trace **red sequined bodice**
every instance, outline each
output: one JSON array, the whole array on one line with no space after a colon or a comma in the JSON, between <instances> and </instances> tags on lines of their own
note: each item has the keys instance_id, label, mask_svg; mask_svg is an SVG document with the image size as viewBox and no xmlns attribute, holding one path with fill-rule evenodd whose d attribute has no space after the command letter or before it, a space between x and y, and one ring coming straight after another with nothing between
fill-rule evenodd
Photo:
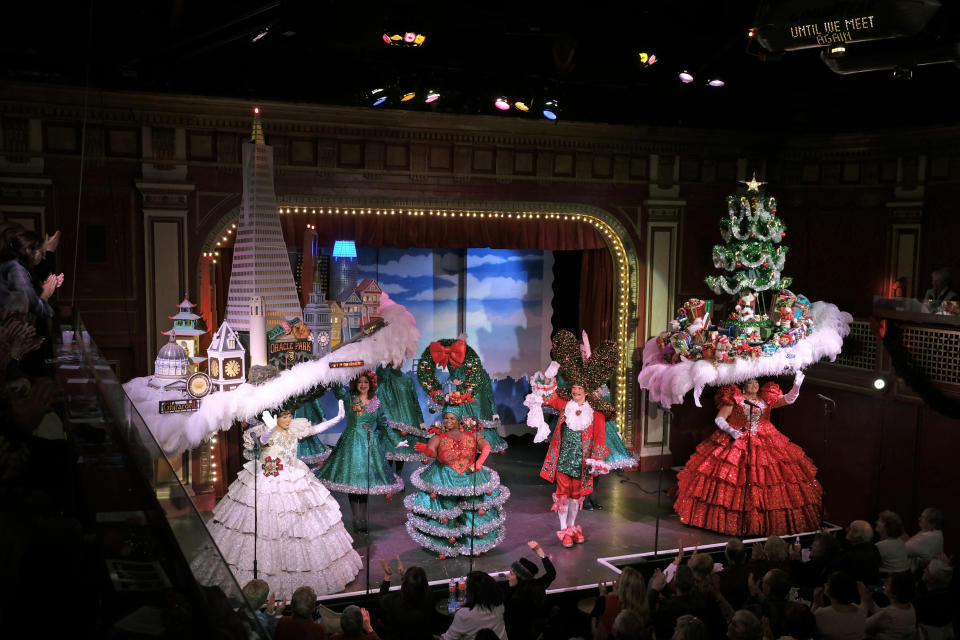
<instances>
[{"instance_id":1,"label":"red sequined bodice","mask_svg":"<svg viewBox=\"0 0 960 640\"><path fill-rule=\"evenodd\" d=\"M454 469L458 474L462 474L475 461L477 449L476 435L464 432L460 438L456 438L446 433L440 435L441 440L438 446L437 459L442 463Z\"/></svg>"}]
</instances>

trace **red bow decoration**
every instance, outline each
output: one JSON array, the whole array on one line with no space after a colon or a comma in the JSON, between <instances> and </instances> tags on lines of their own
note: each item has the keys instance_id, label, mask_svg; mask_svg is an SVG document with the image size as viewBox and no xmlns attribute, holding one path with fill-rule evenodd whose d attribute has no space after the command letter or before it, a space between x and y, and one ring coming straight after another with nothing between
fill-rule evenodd
<instances>
[{"instance_id":1,"label":"red bow decoration","mask_svg":"<svg viewBox=\"0 0 960 640\"><path fill-rule=\"evenodd\" d=\"M458 367L462 365L466 356L466 343L462 340L456 340L449 346L445 346L438 342L432 342L429 346L430 354L437 366L440 367Z\"/></svg>"}]
</instances>

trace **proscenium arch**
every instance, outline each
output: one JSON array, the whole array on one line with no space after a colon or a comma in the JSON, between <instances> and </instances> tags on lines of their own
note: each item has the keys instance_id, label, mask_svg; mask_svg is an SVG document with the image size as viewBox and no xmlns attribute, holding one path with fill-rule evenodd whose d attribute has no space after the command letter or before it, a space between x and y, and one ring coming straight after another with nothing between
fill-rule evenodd
<instances>
[{"instance_id":1,"label":"proscenium arch","mask_svg":"<svg viewBox=\"0 0 960 640\"><path fill-rule=\"evenodd\" d=\"M490 202L440 202L372 199L320 198L313 196L284 196L277 198L278 214L306 217L335 215L364 216L418 216L464 217L521 220L540 220L553 219L572 223L589 224L602 236L610 253L614 276L612 308L613 336L621 347L619 361L614 377L613 394L618 426L627 446L633 446L633 426L635 410L632 394L628 393L628 383L635 375L632 359L637 347L636 331L632 331L630 319L637 314L639 272L637 250L623 224L609 211L589 205L561 203L513 202L496 205ZM242 208L237 207L221 218L204 240L198 261L197 282L200 291L200 271L220 247L231 243Z\"/></svg>"}]
</instances>

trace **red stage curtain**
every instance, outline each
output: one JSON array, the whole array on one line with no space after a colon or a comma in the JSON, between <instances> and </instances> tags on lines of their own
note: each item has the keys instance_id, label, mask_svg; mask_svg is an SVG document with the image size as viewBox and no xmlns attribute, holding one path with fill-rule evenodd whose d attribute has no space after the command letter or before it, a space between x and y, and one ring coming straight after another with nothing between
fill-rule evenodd
<instances>
[{"instance_id":1,"label":"red stage curtain","mask_svg":"<svg viewBox=\"0 0 960 640\"><path fill-rule=\"evenodd\" d=\"M581 329L586 331L591 341L598 343L603 339L612 338L611 332L613 316L613 266L611 254L605 246L601 249L591 249L583 251L581 261L581 273L579 307L579 320Z\"/></svg>"}]
</instances>

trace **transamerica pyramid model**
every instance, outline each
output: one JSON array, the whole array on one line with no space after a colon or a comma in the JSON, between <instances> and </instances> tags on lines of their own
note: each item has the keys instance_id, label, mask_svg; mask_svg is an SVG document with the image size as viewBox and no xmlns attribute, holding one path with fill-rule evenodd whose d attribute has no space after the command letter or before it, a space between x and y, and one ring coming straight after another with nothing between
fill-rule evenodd
<instances>
[{"instance_id":1,"label":"transamerica pyramid model","mask_svg":"<svg viewBox=\"0 0 960 640\"><path fill-rule=\"evenodd\" d=\"M266 317L267 329L291 318L302 318L299 300L281 228L274 189L273 148L266 144L258 108L255 108L251 139L243 144L243 174L242 212L236 235L225 319L237 331L249 331L250 299L255 296L262 296Z\"/></svg>"}]
</instances>

